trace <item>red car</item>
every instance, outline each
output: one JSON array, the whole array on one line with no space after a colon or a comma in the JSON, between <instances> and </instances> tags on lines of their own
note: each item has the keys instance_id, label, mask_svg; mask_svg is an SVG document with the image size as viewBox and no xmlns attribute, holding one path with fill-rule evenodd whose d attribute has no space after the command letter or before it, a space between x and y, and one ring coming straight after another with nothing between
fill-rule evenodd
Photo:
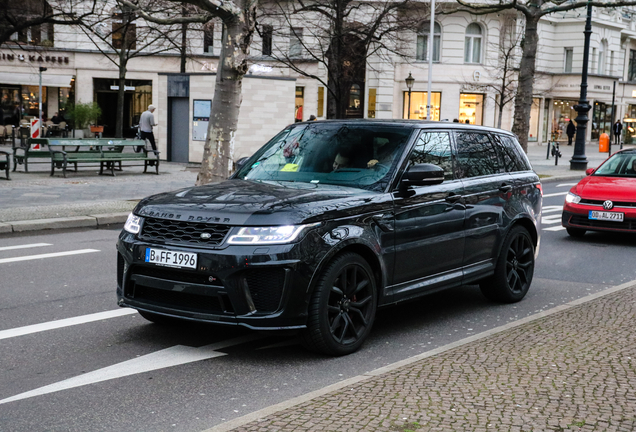
<instances>
[{"instance_id":1,"label":"red car","mask_svg":"<svg viewBox=\"0 0 636 432\"><path fill-rule=\"evenodd\" d=\"M636 232L636 149L625 149L614 154L596 169L590 169L586 171L587 177L582 180L568 192L564 205L562 217L562 223L570 236L579 237L584 235L586 231L597 231Z\"/></svg>"}]
</instances>

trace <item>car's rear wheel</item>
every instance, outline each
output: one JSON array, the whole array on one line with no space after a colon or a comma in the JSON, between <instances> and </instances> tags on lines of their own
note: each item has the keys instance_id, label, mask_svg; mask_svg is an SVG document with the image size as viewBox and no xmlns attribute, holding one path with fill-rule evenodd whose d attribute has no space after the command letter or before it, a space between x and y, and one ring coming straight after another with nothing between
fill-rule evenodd
<instances>
[{"instance_id":1,"label":"car's rear wheel","mask_svg":"<svg viewBox=\"0 0 636 432\"><path fill-rule=\"evenodd\" d=\"M504 241L497 262L494 275L480 283L481 292L490 300L505 303L511 303L519 301L524 298L530 286L533 277L535 260L534 259L534 244L527 230L520 226L516 226L509 232Z\"/></svg>"},{"instance_id":2,"label":"car's rear wheel","mask_svg":"<svg viewBox=\"0 0 636 432\"><path fill-rule=\"evenodd\" d=\"M368 336L375 318L377 302L376 286L371 267L361 256L354 253L345 253L335 258L323 271L313 294L309 305L307 329L302 334L303 345L310 350L326 354L339 356L349 354L358 350Z\"/></svg>"},{"instance_id":3,"label":"car's rear wheel","mask_svg":"<svg viewBox=\"0 0 636 432\"><path fill-rule=\"evenodd\" d=\"M585 229L571 228L569 227L565 229L569 235L573 237L582 237L585 235L586 231Z\"/></svg>"}]
</instances>

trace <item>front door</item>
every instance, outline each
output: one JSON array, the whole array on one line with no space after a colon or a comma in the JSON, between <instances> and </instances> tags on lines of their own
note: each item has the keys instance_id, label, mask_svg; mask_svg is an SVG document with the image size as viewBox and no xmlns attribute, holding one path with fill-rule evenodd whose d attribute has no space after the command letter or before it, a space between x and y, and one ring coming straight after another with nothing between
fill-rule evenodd
<instances>
[{"instance_id":1,"label":"front door","mask_svg":"<svg viewBox=\"0 0 636 432\"><path fill-rule=\"evenodd\" d=\"M169 160L175 162L189 162L189 98L185 97L171 97L169 100L169 111L168 116L169 120L168 135L168 146Z\"/></svg>"},{"instance_id":2,"label":"front door","mask_svg":"<svg viewBox=\"0 0 636 432\"><path fill-rule=\"evenodd\" d=\"M454 180L450 135L448 131L423 131L409 158L408 164L431 163L444 168L445 179L443 183L436 185L413 187L408 196L396 194L395 237L396 249L393 293L395 301L418 295L423 291L431 290L441 285L447 286L461 283L462 273L461 269L464 250L464 235L463 231L465 210L462 200L463 192L462 180Z\"/></svg>"}]
</instances>

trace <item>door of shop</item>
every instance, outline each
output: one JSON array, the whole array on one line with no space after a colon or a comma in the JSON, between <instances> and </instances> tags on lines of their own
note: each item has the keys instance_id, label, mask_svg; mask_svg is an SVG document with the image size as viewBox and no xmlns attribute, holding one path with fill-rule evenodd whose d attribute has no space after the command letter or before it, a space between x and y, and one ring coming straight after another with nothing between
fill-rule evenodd
<instances>
[{"instance_id":1,"label":"door of shop","mask_svg":"<svg viewBox=\"0 0 636 432\"><path fill-rule=\"evenodd\" d=\"M189 162L189 98L185 97L169 97L168 102L168 160L175 162Z\"/></svg>"}]
</instances>

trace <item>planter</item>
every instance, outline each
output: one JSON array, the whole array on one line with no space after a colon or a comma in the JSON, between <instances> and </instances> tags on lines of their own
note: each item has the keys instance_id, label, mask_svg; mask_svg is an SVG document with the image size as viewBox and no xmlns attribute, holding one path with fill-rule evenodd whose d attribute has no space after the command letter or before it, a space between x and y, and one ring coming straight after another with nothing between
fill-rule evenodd
<instances>
[{"instance_id":1,"label":"planter","mask_svg":"<svg viewBox=\"0 0 636 432\"><path fill-rule=\"evenodd\" d=\"M84 138L85 134L85 130L81 129L74 129L70 135L71 138ZM90 135L85 135L88 136Z\"/></svg>"},{"instance_id":2,"label":"planter","mask_svg":"<svg viewBox=\"0 0 636 432\"><path fill-rule=\"evenodd\" d=\"M93 133L103 133L104 127L105 126L90 126L90 132Z\"/></svg>"}]
</instances>

